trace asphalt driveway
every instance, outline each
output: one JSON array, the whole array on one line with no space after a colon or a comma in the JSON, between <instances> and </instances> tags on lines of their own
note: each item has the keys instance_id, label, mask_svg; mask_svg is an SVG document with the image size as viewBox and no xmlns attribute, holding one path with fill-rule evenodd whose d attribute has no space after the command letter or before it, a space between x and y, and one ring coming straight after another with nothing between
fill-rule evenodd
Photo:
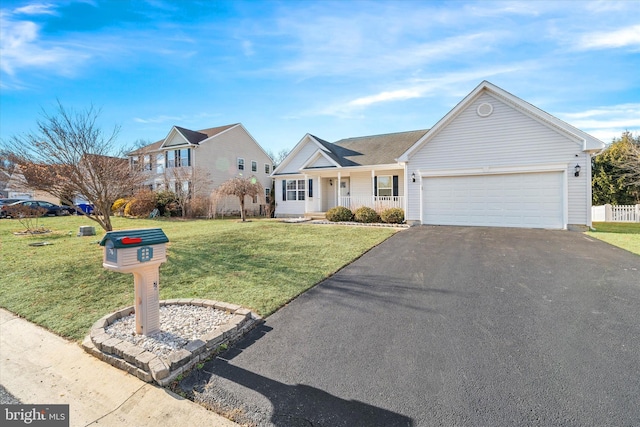
<instances>
[{"instance_id":1,"label":"asphalt driveway","mask_svg":"<svg viewBox=\"0 0 640 427\"><path fill-rule=\"evenodd\" d=\"M640 425L640 257L575 232L471 227L421 227L402 231L276 313L237 346L184 379L180 385L196 394L196 401L259 425L296 426L421 426L442 425L507 426L521 425L604 426Z\"/></svg>"}]
</instances>

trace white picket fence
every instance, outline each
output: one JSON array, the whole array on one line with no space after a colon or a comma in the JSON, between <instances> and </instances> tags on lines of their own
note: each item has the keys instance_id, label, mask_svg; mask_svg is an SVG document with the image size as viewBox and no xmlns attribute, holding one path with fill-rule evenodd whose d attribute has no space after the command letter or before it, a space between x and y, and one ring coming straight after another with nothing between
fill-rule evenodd
<instances>
[{"instance_id":1,"label":"white picket fence","mask_svg":"<svg viewBox=\"0 0 640 427\"><path fill-rule=\"evenodd\" d=\"M640 222L640 204L634 205L613 205L607 204L605 205L592 207L592 221L597 222Z\"/></svg>"}]
</instances>

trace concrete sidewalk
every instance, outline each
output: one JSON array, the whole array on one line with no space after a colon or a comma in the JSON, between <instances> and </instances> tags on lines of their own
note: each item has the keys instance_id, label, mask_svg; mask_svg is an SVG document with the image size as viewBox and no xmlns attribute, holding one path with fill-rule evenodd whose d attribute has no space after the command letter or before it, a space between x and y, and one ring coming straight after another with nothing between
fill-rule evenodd
<instances>
[{"instance_id":1,"label":"concrete sidewalk","mask_svg":"<svg viewBox=\"0 0 640 427\"><path fill-rule=\"evenodd\" d=\"M66 340L0 308L0 383L13 395L22 402L30 404L70 404L70 426L84 426L93 425L116 426L127 425L139 427L146 426L237 426L237 424L167 390L144 382L89 355L77 344Z\"/></svg>"}]
</instances>

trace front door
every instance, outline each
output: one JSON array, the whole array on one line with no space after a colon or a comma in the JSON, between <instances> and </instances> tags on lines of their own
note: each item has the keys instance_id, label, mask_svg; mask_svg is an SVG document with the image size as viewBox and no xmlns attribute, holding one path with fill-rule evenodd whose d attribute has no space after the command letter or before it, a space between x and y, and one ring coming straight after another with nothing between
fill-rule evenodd
<instances>
[{"instance_id":1,"label":"front door","mask_svg":"<svg viewBox=\"0 0 640 427\"><path fill-rule=\"evenodd\" d=\"M340 199L338 205L350 208L350 183L349 178L342 178L340 182ZM336 198L337 196L337 190L336 188Z\"/></svg>"}]
</instances>

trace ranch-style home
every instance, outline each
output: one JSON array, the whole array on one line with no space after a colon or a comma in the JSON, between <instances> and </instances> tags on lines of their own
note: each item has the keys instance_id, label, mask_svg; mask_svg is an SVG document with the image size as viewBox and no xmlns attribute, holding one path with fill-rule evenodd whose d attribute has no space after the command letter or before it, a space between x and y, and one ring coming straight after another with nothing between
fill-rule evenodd
<instances>
[{"instance_id":1,"label":"ranch-style home","mask_svg":"<svg viewBox=\"0 0 640 427\"><path fill-rule=\"evenodd\" d=\"M411 224L493 226L562 229L583 229L591 225L591 157L605 147L603 142L568 124L485 80L430 129L344 139L331 143L309 134L305 135L274 172L277 217L296 217L321 215L333 206L344 206L353 210L361 206L368 206L380 211L389 207L404 208L406 221Z\"/></svg>"},{"instance_id":2,"label":"ranch-style home","mask_svg":"<svg viewBox=\"0 0 640 427\"><path fill-rule=\"evenodd\" d=\"M234 177L242 176L247 178L254 177L261 183L265 191L265 197L257 198L246 198L245 210L259 212L269 200L272 180L270 176L273 170L273 162L269 156L240 122L195 131L174 125L165 138L152 144L143 147L129 154L130 166L142 169L147 175L145 185L152 190L168 190L207 196L222 183ZM218 202L217 211L222 212L238 212L240 208L238 197L228 197Z\"/></svg>"}]
</instances>

